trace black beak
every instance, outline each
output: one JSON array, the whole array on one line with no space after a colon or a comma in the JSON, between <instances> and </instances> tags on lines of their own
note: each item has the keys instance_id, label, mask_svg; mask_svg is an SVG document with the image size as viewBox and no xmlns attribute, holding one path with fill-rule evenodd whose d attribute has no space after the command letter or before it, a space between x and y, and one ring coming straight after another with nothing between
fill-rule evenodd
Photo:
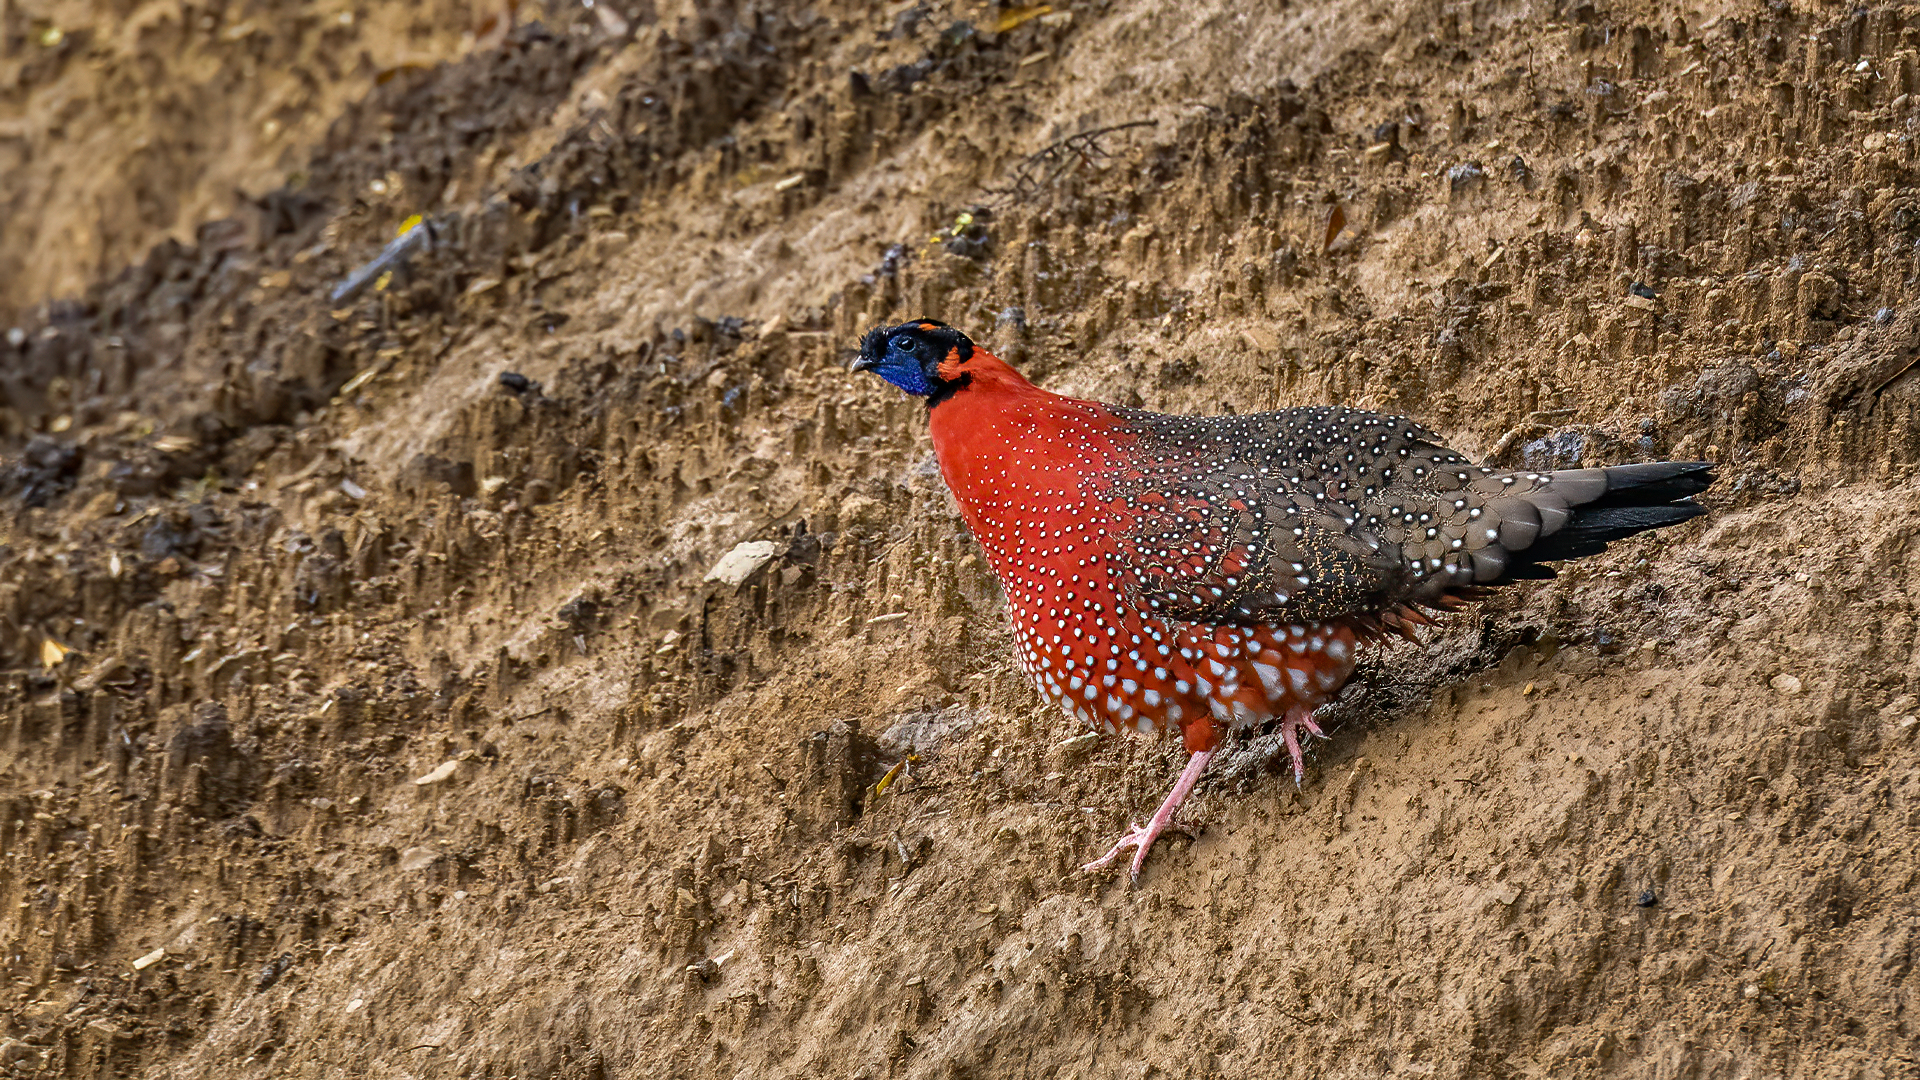
<instances>
[{"instance_id":1,"label":"black beak","mask_svg":"<svg viewBox=\"0 0 1920 1080\"><path fill-rule=\"evenodd\" d=\"M850 370L854 372L861 372L873 370L879 366L882 358L862 353L851 365Z\"/></svg>"}]
</instances>

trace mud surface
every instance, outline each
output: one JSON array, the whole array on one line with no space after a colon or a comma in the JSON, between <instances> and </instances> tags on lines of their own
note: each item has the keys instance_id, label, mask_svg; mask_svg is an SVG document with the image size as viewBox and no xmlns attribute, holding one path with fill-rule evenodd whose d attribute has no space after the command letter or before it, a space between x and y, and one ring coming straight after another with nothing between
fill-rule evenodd
<instances>
[{"instance_id":1,"label":"mud surface","mask_svg":"<svg viewBox=\"0 0 1920 1080\"><path fill-rule=\"evenodd\" d=\"M1429 1076L1914 1077L1920 826L1920 488L1918 14L1906 8L1486 4L1086 2L1027 8L605 0L590 8L478 10L9 7L0 19L0 302L19 308L0 349L0 1070L57 1077ZM970 329L1050 389L1182 412L1341 402L1413 414L1477 456L1543 467L1691 456L1723 463L1705 521L1632 542L1369 657L1297 790L1265 738L1233 751L1188 805L1196 839L1163 842L1138 889L1074 869L1162 796L1182 757L1174 740L1086 739L1018 679L1000 597L937 478L917 404L843 366L869 324L926 313ZM357 296L328 293L419 214L434 240ZM302 86L275 140L254 132Z\"/></svg>"}]
</instances>

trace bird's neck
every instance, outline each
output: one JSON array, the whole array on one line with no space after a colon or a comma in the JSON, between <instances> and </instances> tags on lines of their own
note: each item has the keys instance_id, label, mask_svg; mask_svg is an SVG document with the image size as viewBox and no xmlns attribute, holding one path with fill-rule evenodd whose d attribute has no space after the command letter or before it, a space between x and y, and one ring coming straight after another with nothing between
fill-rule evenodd
<instances>
[{"instance_id":1,"label":"bird's neck","mask_svg":"<svg viewBox=\"0 0 1920 1080\"><path fill-rule=\"evenodd\" d=\"M961 403L961 411L966 411L969 403L973 409L998 407L1013 399L1025 396L1059 397L1037 387L1004 361L976 344L971 357L963 361L954 353L937 369L942 377L965 376L965 382L952 392L941 396L930 407L934 414L955 411L948 406L956 402Z\"/></svg>"},{"instance_id":2,"label":"bird's neck","mask_svg":"<svg viewBox=\"0 0 1920 1080\"><path fill-rule=\"evenodd\" d=\"M930 434L941 471L976 536L981 536L979 512L1038 498L1051 498L1109 470L1119 443L1129 441L1111 410L1102 404L1061 396L1038 388L995 356L978 348L963 369L972 377L966 385L930 409Z\"/></svg>"}]
</instances>

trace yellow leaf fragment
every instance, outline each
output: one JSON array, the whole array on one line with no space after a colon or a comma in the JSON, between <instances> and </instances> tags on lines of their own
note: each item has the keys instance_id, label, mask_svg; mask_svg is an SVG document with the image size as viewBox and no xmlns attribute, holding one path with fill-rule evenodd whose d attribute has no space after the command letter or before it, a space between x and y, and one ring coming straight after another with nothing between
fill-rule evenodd
<instances>
[{"instance_id":1,"label":"yellow leaf fragment","mask_svg":"<svg viewBox=\"0 0 1920 1080\"><path fill-rule=\"evenodd\" d=\"M1002 12L994 22L991 29L996 33L1005 33L1033 19L1053 13L1053 7L1049 4L1036 4L1007 9Z\"/></svg>"}]
</instances>

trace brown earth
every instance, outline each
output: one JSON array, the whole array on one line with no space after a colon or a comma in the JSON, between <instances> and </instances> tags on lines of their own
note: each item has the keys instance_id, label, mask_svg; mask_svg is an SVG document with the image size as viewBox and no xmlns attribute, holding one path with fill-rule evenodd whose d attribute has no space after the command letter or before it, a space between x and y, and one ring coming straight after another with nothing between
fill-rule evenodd
<instances>
[{"instance_id":1,"label":"brown earth","mask_svg":"<svg viewBox=\"0 0 1920 1080\"><path fill-rule=\"evenodd\" d=\"M1920 478L1920 160L1920 9L1648 4L1059 2L1051 13L980 6L603 1L483 25L479 8L52 6L0 15L0 301L22 311L0 342L0 1067L22 1076L1352 1076L1914 1077L1920 829ZM922 313L970 328L1049 388L1178 412L1339 401L1412 414L1477 455L1540 467L1703 455L1723 464L1706 521L1631 542L1369 658L1297 791L1262 738L1238 751L1188 805L1197 838L1163 843L1138 888L1075 869L1162 795L1182 756L1173 742L1085 738L1017 677L1000 599L937 478L916 403L843 367L858 331ZM434 242L357 298L327 296L415 213L434 222ZM769 556L737 585L708 572L745 542ZM297 97L275 140L245 133Z\"/></svg>"},{"instance_id":2,"label":"brown earth","mask_svg":"<svg viewBox=\"0 0 1920 1080\"><path fill-rule=\"evenodd\" d=\"M104 5L71 0L28 0L0 8L0 279L0 316L50 296L70 296L138 261L163 237L191 244L198 229L284 183L298 183L315 143L348 102L364 95L368 83L449 58L503 32L505 7L459 0L366 7L348 2L183 4L161 0L122 0Z\"/></svg>"}]
</instances>

